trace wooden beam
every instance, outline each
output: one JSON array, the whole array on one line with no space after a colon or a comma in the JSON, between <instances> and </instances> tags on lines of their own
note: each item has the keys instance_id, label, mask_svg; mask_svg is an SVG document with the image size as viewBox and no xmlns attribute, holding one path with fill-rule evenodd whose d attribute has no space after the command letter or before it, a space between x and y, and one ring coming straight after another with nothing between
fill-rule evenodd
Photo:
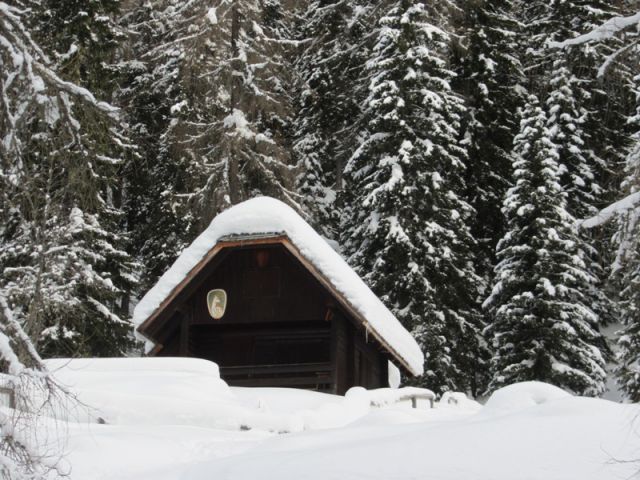
<instances>
[{"instance_id":1,"label":"wooden beam","mask_svg":"<svg viewBox=\"0 0 640 480\"><path fill-rule=\"evenodd\" d=\"M185 314L182 315L180 326L180 345L179 350L181 356L190 356L190 333L193 315L193 309L191 305L188 305Z\"/></svg>"},{"instance_id":2,"label":"wooden beam","mask_svg":"<svg viewBox=\"0 0 640 480\"><path fill-rule=\"evenodd\" d=\"M337 351L338 353L338 327L335 315L332 315L331 321L330 338L330 357L331 369L332 371L331 376L333 380L331 387L331 393L338 394L339 372L340 372Z\"/></svg>"},{"instance_id":3,"label":"wooden beam","mask_svg":"<svg viewBox=\"0 0 640 480\"><path fill-rule=\"evenodd\" d=\"M250 374L259 376L297 373L307 373L321 375L328 378L331 371L331 364L327 362L321 362L317 363L283 364L250 365L244 366L220 366L221 374L230 376L237 375L248 375Z\"/></svg>"},{"instance_id":4,"label":"wooden beam","mask_svg":"<svg viewBox=\"0 0 640 480\"><path fill-rule=\"evenodd\" d=\"M156 356L164 347L164 345L160 343L156 343L153 348L149 351L148 356Z\"/></svg>"},{"instance_id":5,"label":"wooden beam","mask_svg":"<svg viewBox=\"0 0 640 480\"><path fill-rule=\"evenodd\" d=\"M260 377L258 378L238 378L224 379L228 384L232 386L261 387L279 387L283 388L292 387L301 388L305 387L311 389L315 388L324 392L332 393L330 386L330 378L325 379L312 377ZM327 386L330 388L321 388Z\"/></svg>"}]
</instances>

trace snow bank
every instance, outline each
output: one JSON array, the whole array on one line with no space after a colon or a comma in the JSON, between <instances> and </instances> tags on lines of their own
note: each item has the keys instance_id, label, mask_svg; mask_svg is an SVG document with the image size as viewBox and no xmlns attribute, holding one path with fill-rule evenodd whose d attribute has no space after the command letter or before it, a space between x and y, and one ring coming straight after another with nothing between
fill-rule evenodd
<instances>
[{"instance_id":1,"label":"snow bank","mask_svg":"<svg viewBox=\"0 0 640 480\"><path fill-rule=\"evenodd\" d=\"M484 410L485 414L489 411L503 413L525 409L534 406L561 399L564 399L571 396L569 393L555 386L540 382L532 381L530 382L523 382L507 386L494 392L486 402Z\"/></svg>"},{"instance_id":2,"label":"snow bank","mask_svg":"<svg viewBox=\"0 0 640 480\"><path fill-rule=\"evenodd\" d=\"M616 480L630 478L637 473L638 464L621 462L637 458L640 441L631 421L640 411L637 406L625 406L602 400L566 396L506 415L480 418L477 414L454 418L425 417L423 421L402 423L408 412L378 411L345 428L313 432L272 438L240 454L192 464L178 478L184 480L251 480L256 478L322 480L375 480L432 478L440 480Z\"/></svg>"},{"instance_id":3,"label":"snow bank","mask_svg":"<svg viewBox=\"0 0 640 480\"><path fill-rule=\"evenodd\" d=\"M352 388L344 397L301 390L270 388L229 388L219 378L216 366L205 360L177 358L53 360L47 362L57 378L65 380L82 401L88 401L105 415L108 425L53 421L43 423L44 438L59 438L72 469L72 477L87 480L241 480L296 480L375 480L433 478L441 480L616 480L637 474L637 463L612 461L637 459L640 443L637 430L640 407L569 395L560 389L535 381L510 386L495 392L484 408L461 393L448 393L432 408L412 409L403 398L411 394L429 395L422 389L381 389L369 391L359 387Z\"/></svg>"},{"instance_id":4,"label":"snow bank","mask_svg":"<svg viewBox=\"0 0 640 480\"><path fill-rule=\"evenodd\" d=\"M59 359L47 360L46 364L56 379L76 396L84 407L65 412L68 420L81 421L100 419L110 424L153 424L171 419L172 423L187 425L204 425L235 429L239 426L216 416L236 409L234 398L226 383L220 379L218 366L214 363L199 359L183 358L97 358L93 359Z\"/></svg>"},{"instance_id":5,"label":"snow bank","mask_svg":"<svg viewBox=\"0 0 640 480\"><path fill-rule=\"evenodd\" d=\"M216 363L198 358L178 357L156 357L140 358L136 357L128 358L89 358L71 359L67 358L49 359L45 361L48 369L55 372L59 375L72 374L70 375L115 372L125 373L138 372L180 372L205 375L220 380L219 369ZM96 375L95 379L100 379L101 375Z\"/></svg>"},{"instance_id":6,"label":"snow bank","mask_svg":"<svg viewBox=\"0 0 640 480\"><path fill-rule=\"evenodd\" d=\"M210 361L193 358L137 358L55 359L45 361L55 378L77 396L82 406L58 413L57 417L70 421L103 422L112 425L179 425L229 430L257 430L277 433L342 427L368 414L372 409L394 405L400 408L410 408L410 395L422 396L421 407L427 408L433 393L428 390L415 388L366 390L360 387L351 388L345 397L303 390L275 388L231 388L220 378L218 366Z\"/></svg>"},{"instance_id":7,"label":"snow bank","mask_svg":"<svg viewBox=\"0 0 640 480\"><path fill-rule=\"evenodd\" d=\"M223 212L215 218L209 226L179 257L153 288L143 297L134 310L133 323L139 326L148 318L213 247L221 238L236 235L259 234L285 234L296 247L304 258L314 265L318 270L367 322L366 328L382 337L389 345L406 363L408 368L416 375L423 374L424 355L414 339L353 270L347 264L338 253L291 208L280 201L267 197L258 197L239 204Z\"/></svg>"}]
</instances>

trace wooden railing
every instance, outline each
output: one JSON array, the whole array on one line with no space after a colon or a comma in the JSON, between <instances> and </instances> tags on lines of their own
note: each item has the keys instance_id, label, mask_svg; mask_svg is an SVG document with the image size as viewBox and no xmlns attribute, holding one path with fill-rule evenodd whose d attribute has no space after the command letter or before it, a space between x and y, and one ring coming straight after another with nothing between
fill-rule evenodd
<instances>
[{"instance_id":1,"label":"wooden railing","mask_svg":"<svg viewBox=\"0 0 640 480\"><path fill-rule=\"evenodd\" d=\"M237 386L302 387L300 386L314 387L320 389L327 389L332 383L332 372L331 363L281 364L220 367L221 376L229 385Z\"/></svg>"}]
</instances>

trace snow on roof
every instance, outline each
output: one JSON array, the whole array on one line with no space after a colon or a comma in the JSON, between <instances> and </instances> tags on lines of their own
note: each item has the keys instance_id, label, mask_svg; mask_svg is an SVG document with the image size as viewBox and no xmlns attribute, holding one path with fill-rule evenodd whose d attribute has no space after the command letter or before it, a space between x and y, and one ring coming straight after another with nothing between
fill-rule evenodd
<instances>
[{"instance_id":1,"label":"snow on roof","mask_svg":"<svg viewBox=\"0 0 640 480\"><path fill-rule=\"evenodd\" d=\"M383 339L405 363L407 368L415 375L423 374L424 355L415 340L411 335L334 249L290 207L275 199L267 197L258 197L239 204L219 214L208 227L189 247L185 249L171 267L147 293L135 307L132 321L138 327L156 311L159 306L223 237L238 235L271 234L285 234L301 255L315 267L359 314L368 322L368 328Z\"/></svg>"}]
</instances>

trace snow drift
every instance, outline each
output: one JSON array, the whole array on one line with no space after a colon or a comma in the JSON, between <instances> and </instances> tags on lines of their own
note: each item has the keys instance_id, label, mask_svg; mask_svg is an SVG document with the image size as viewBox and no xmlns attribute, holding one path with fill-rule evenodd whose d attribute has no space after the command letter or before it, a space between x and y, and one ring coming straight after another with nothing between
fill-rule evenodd
<instances>
[{"instance_id":1,"label":"snow drift","mask_svg":"<svg viewBox=\"0 0 640 480\"><path fill-rule=\"evenodd\" d=\"M640 414L639 405L623 405L604 400L576 397L547 384L531 381L497 390L484 407L460 393L450 392L432 407L412 409L409 402L395 403L404 390L385 389L370 391L355 387L345 397L308 391L272 388L230 388L220 379L216 365L204 360L177 358L126 359L55 360L47 361L55 376L104 417L107 424L76 422L70 417L61 429L61 421L51 423L51 432L65 432L62 442L73 478L85 480L242 480L247 479L374 480L434 478L440 480L615 480L632 477L638 470L638 464L616 461L637 459L640 445L635 420Z\"/></svg>"}]
</instances>

